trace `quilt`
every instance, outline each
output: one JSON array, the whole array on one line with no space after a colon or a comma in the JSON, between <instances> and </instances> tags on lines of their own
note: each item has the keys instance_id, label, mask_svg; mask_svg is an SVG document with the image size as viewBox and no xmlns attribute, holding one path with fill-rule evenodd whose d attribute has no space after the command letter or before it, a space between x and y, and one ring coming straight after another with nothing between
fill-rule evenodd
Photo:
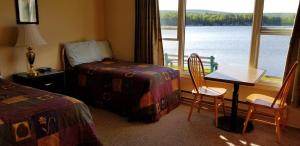
<instances>
[{"instance_id":1,"label":"quilt","mask_svg":"<svg viewBox=\"0 0 300 146\"><path fill-rule=\"evenodd\" d=\"M97 146L101 144L95 133L95 126L90 112L87 106L83 102L71 97L44 91L16 84L12 82L0 79L0 146L12 146L16 145L21 146L77 146L81 145L88 146Z\"/></svg>"},{"instance_id":2,"label":"quilt","mask_svg":"<svg viewBox=\"0 0 300 146\"><path fill-rule=\"evenodd\" d=\"M143 64L132 63L116 60L104 60L106 61L88 63L82 64L74 67L67 76L67 81L71 88L70 90L73 94L72 96L82 97L80 99L93 105L103 107L128 117L130 121L134 121L138 120L146 122L153 122L159 120L161 116L162 116L178 106L180 102L180 78L179 71L170 68L157 65Z\"/></svg>"}]
</instances>

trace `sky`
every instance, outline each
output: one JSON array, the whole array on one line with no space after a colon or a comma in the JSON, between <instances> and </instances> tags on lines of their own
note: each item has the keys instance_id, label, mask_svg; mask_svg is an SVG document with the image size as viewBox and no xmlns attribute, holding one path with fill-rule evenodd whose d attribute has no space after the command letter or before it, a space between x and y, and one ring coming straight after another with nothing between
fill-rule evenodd
<instances>
[{"instance_id":1,"label":"sky","mask_svg":"<svg viewBox=\"0 0 300 146\"><path fill-rule=\"evenodd\" d=\"M254 8L255 0L186 0L187 2L187 9L196 9L211 10L216 11L231 12L246 13L253 12ZM265 0L264 5L264 12L267 13L296 13L298 7L299 1L300 0ZM161 10L177 10L178 6L178 0L158 0L160 1L159 5Z\"/></svg>"}]
</instances>

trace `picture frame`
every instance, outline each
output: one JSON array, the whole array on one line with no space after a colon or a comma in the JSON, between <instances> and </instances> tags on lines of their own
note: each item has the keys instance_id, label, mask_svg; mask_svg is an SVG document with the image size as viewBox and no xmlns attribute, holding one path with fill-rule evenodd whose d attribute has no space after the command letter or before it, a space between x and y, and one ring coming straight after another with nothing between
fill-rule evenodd
<instances>
[{"instance_id":1,"label":"picture frame","mask_svg":"<svg viewBox=\"0 0 300 146\"><path fill-rule=\"evenodd\" d=\"M15 0L16 10L16 16L17 24L39 24L38 9L38 5L37 0Z\"/></svg>"}]
</instances>

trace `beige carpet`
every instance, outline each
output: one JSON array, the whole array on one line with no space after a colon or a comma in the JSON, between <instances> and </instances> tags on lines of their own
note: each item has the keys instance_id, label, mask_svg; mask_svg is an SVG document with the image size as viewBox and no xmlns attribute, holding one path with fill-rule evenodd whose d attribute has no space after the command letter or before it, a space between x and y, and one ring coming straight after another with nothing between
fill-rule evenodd
<instances>
[{"instance_id":1,"label":"beige carpet","mask_svg":"<svg viewBox=\"0 0 300 146\"><path fill-rule=\"evenodd\" d=\"M126 118L120 116L116 114L100 109L90 108L96 125L97 134L104 146L178 146L214 146L218 145L241 146L249 145L256 146L256 145L267 146L277 145L275 141L275 128L272 126L266 125L259 123L254 123L255 129L245 137L240 134L235 134L223 131L214 127L213 122L213 113L203 110L199 113L195 112L193 113L191 122L187 122L187 117L189 106L181 105L180 106L162 118L158 122L150 124L140 123L139 122L131 123L127 122ZM287 128L283 130L282 139L282 145L300 146L300 129Z\"/></svg>"}]
</instances>

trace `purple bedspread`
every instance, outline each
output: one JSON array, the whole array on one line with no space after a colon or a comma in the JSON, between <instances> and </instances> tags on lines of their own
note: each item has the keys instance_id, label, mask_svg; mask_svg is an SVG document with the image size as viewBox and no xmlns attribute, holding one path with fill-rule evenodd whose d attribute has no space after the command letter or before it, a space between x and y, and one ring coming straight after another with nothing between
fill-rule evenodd
<instances>
[{"instance_id":1,"label":"purple bedspread","mask_svg":"<svg viewBox=\"0 0 300 146\"><path fill-rule=\"evenodd\" d=\"M94 146L102 145L101 144L95 133L95 126L91 115L88 108L85 104L78 100L70 97L39 90L24 86L0 79L0 146L10 146L14 145L23 146L77 146L81 145Z\"/></svg>"},{"instance_id":2,"label":"purple bedspread","mask_svg":"<svg viewBox=\"0 0 300 146\"><path fill-rule=\"evenodd\" d=\"M72 84L76 86L70 90L77 93L75 95L86 98L81 100L86 101L95 105L107 108L129 117L129 120L141 120L147 122L157 121L161 116L167 113L179 105L180 99L180 92L179 83L180 79L179 72L176 70L162 66L145 64L135 64L127 62L123 62L114 60L106 60L106 61L83 64L75 67L73 71L73 77L68 80L73 80Z\"/></svg>"}]
</instances>

